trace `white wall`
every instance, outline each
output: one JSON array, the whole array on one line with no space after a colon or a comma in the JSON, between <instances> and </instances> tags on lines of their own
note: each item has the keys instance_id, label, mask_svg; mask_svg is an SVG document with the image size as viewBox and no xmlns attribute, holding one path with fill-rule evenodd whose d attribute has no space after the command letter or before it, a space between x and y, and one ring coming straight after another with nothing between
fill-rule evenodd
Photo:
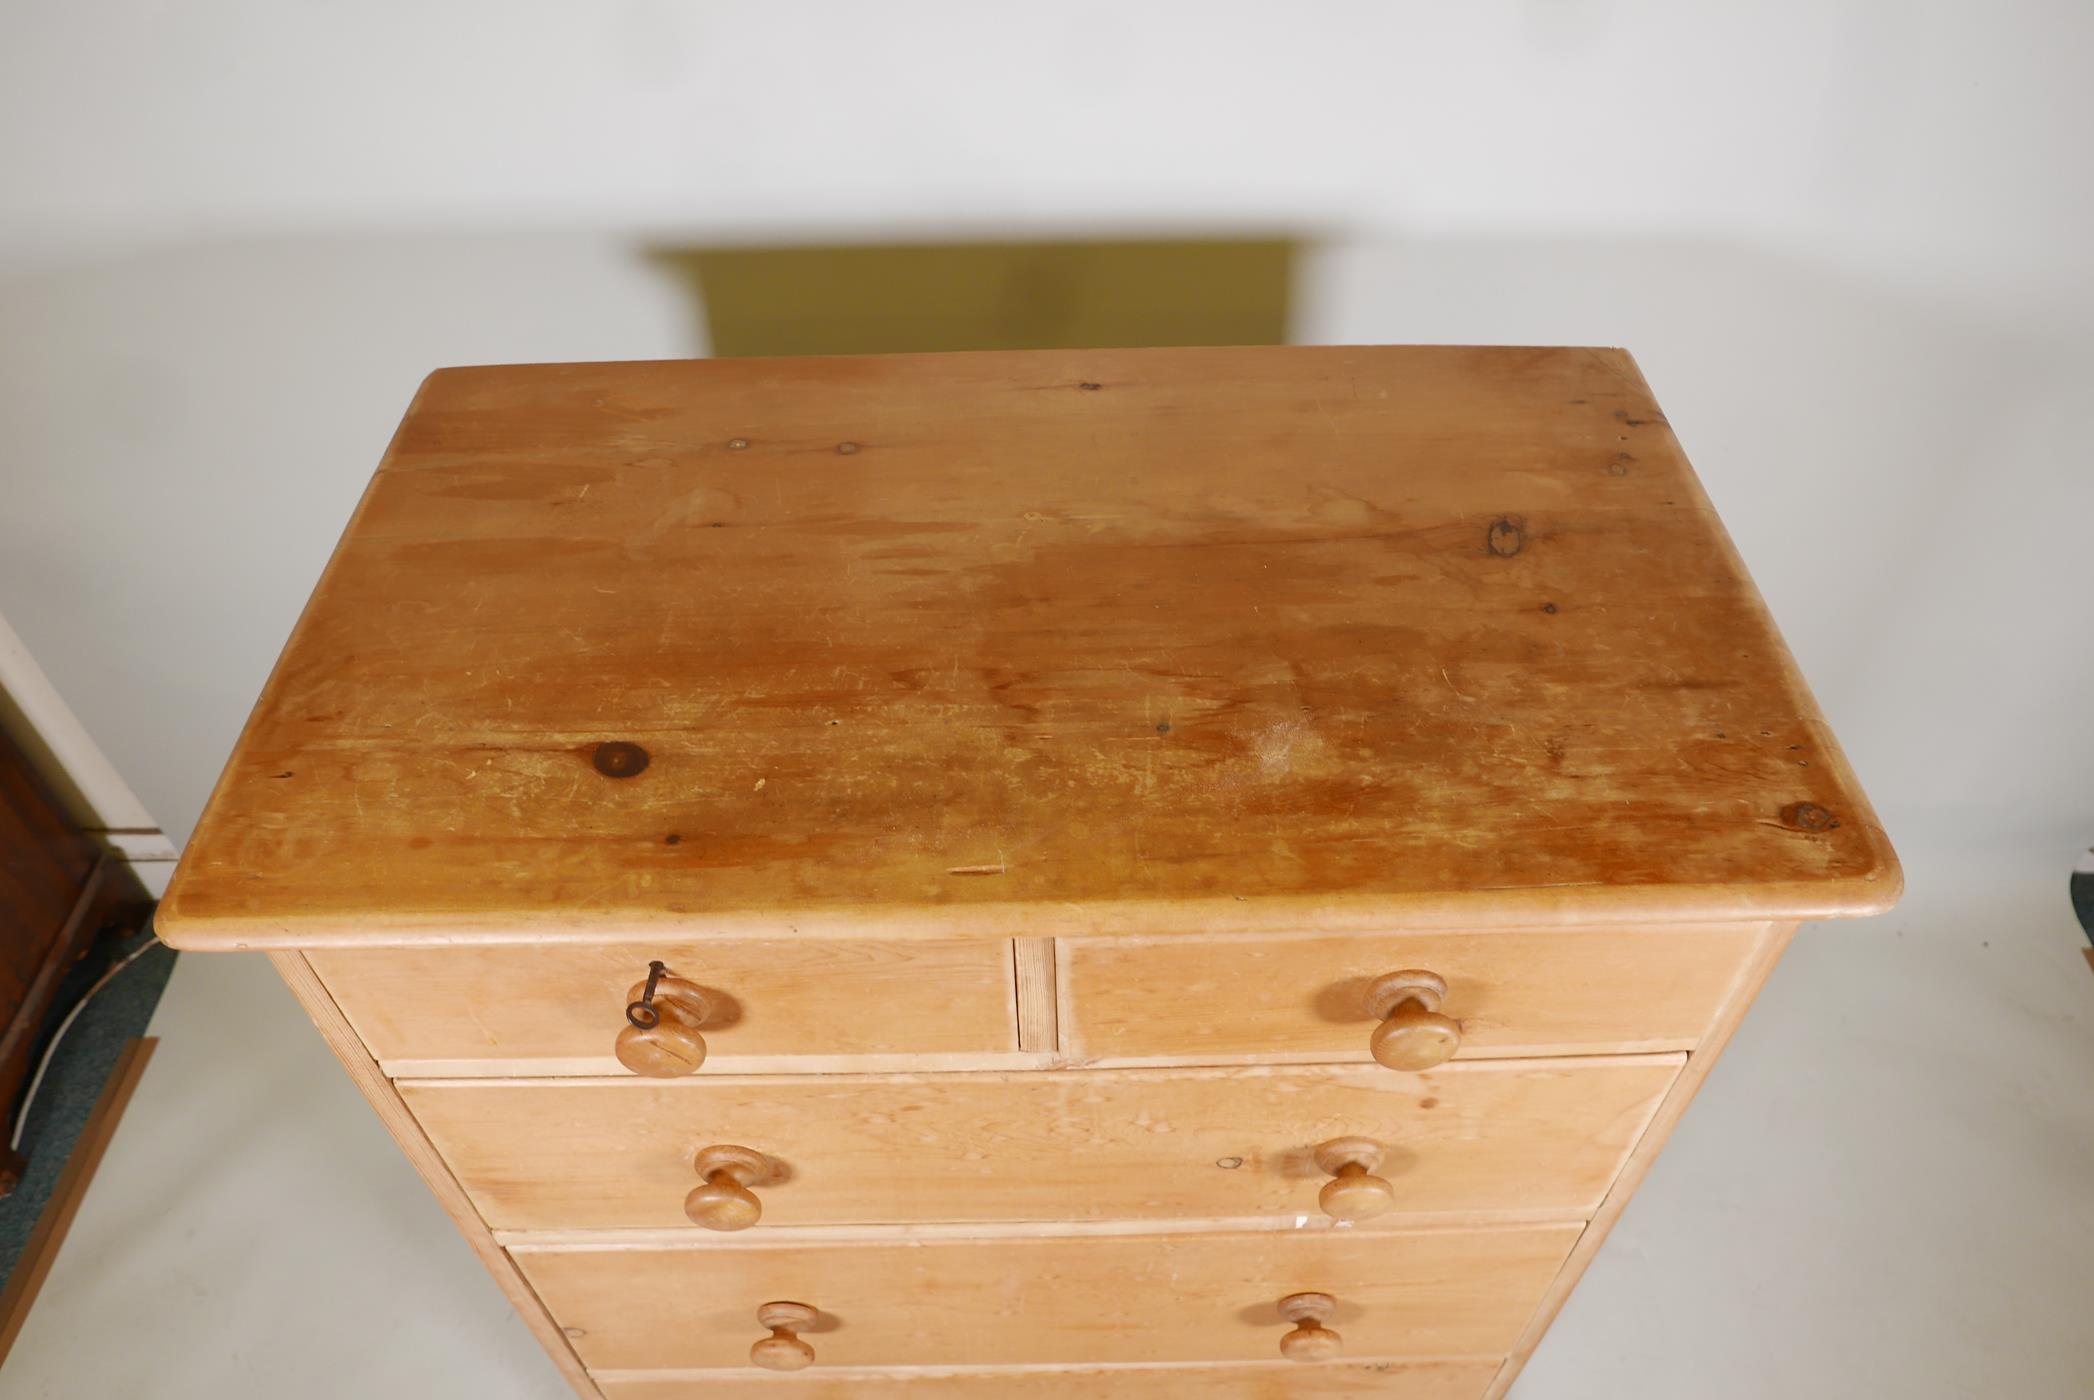
<instances>
[{"instance_id":1,"label":"white wall","mask_svg":"<svg viewBox=\"0 0 2094 1400\"><path fill-rule=\"evenodd\" d=\"M15 240L66 250L84 236L127 239L442 228L659 227L785 231L1259 221L1369 235L1401 230L1432 237L1514 232L1725 237L1974 300L2005 295L2021 310L2085 312L2090 295L2080 254L2094 226L2079 144L2089 127L2083 67L2094 45L2094 9L2080 3L1609 3L1599 0L1475 3L1124 3L1090 0L1018 7L953 0L558 3L545 0L354 4L44 0L12 8L0 61L0 153Z\"/></svg>"}]
</instances>

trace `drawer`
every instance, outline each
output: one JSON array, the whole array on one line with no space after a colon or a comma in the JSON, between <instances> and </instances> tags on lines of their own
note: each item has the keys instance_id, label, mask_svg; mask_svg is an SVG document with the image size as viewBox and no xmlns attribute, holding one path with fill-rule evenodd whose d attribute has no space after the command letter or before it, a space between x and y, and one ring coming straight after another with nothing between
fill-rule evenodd
<instances>
[{"instance_id":1,"label":"drawer","mask_svg":"<svg viewBox=\"0 0 2094 1400\"><path fill-rule=\"evenodd\" d=\"M758 1306L776 1299L818 1308L821 1319L802 1338L816 1349L813 1375L826 1366L964 1366L1071 1363L1270 1361L1289 1327L1276 1308L1280 1297L1311 1290L1331 1294L1346 1359L1489 1359L1507 1354L1583 1227L1556 1225L1464 1231L1269 1231L1099 1237L1067 1236L778 1245L743 1236L660 1248L516 1248L517 1262L590 1369L750 1368L749 1346L768 1333L755 1323Z\"/></svg>"},{"instance_id":2,"label":"drawer","mask_svg":"<svg viewBox=\"0 0 2094 1400\"><path fill-rule=\"evenodd\" d=\"M1217 1063L1367 1059L1370 1035L1379 1024L1367 1007L1369 986L1385 974L1413 968L1435 973L1447 986L1441 1013L1461 1022L1459 1056L1478 1057L1687 1050L1693 1048L1767 932L1760 924L1641 929L1335 936L1156 938L1062 941L1058 946L1063 1052L1083 1062L1146 1061Z\"/></svg>"},{"instance_id":3,"label":"drawer","mask_svg":"<svg viewBox=\"0 0 2094 1400\"><path fill-rule=\"evenodd\" d=\"M820 1365L801 1372L736 1378L719 1372L604 1373L595 1377L606 1400L1187 1400L1478 1400L1499 1369L1498 1360L1480 1361L1336 1362L1302 1365L1281 1361L1227 1365L1134 1366L1105 1369L999 1370L965 1372L851 1371L842 1376L825 1375Z\"/></svg>"},{"instance_id":4,"label":"drawer","mask_svg":"<svg viewBox=\"0 0 2094 1400\"><path fill-rule=\"evenodd\" d=\"M309 951L308 959L382 1068L394 1075L627 1074L613 1054L632 988L647 977L651 959L702 988L707 1004L704 1075L718 1067L821 1069L937 1066L1017 1053L1013 944L996 938L888 942L728 940L687 944L532 945Z\"/></svg>"},{"instance_id":5,"label":"drawer","mask_svg":"<svg viewBox=\"0 0 2094 1400\"><path fill-rule=\"evenodd\" d=\"M693 1154L712 1143L747 1147L769 1159L768 1179L752 1182L765 1227L852 1224L1323 1217L1318 1194L1331 1179L1313 1150L1331 1138L1367 1137L1385 1149L1371 1173L1387 1183L1388 1219L1521 1211L1529 1218L1579 1219L1592 1213L1677 1073L1681 1055L1456 1064L1420 1074L1399 1074L1376 1065L1183 1070L1148 1069L912 1076L401 1082L402 1095L490 1226L502 1230L664 1228L691 1231L684 1199L699 1183Z\"/></svg>"}]
</instances>

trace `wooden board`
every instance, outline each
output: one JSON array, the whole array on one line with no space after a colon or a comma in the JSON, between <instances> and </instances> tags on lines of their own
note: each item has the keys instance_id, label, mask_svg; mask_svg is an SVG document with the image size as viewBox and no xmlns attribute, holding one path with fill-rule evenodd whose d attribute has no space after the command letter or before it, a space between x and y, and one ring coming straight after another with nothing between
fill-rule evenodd
<instances>
[{"instance_id":1,"label":"wooden board","mask_svg":"<svg viewBox=\"0 0 2094 1400\"><path fill-rule=\"evenodd\" d=\"M599 1373L597 1380L607 1400L1150 1400L1450 1400L1478 1400L1497 1366L1492 1361L1334 1362L1304 1365L1277 1360L1224 1366L1134 1366L1106 1369L1008 1370L945 1372L852 1370L838 1377L822 1366L791 1375L752 1372L745 1378L722 1372L651 1372Z\"/></svg>"},{"instance_id":2,"label":"wooden board","mask_svg":"<svg viewBox=\"0 0 2094 1400\"><path fill-rule=\"evenodd\" d=\"M1690 1049L1699 1040L1759 943L1764 925L1736 924L1678 928L1271 938L1065 940L1059 945L1064 1049L1073 1061L1162 1061L1234 1063L1345 1059L1365 1062L1375 1021L1364 1008L1365 989L1381 974L1407 969L1433 970L1449 985L1443 1012L1462 1022L1461 1058Z\"/></svg>"},{"instance_id":3,"label":"wooden board","mask_svg":"<svg viewBox=\"0 0 2094 1400\"><path fill-rule=\"evenodd\" d=\"M1316 1195L1329 1176L1316 1167L1311 1149L1328 1139L1364 1135L1389 1149L1379 1175L1393 1185L1400 1216L1528 1212L1529 1218L1584 1219L1597 1205L1685 1058L1673 1056L1466 1064L1416 1075L1369 1067L747 1079L402 1082L400 1092L490 1225L501 1230L685 1227L684 1196L697 1185L692 1154L713 1142L748 1146L782 1164L780 1183L756 1187L767 1228L840 1223L1131 1220L1158 1218L1322 1217Z\"/></svg>"},{"instance_id":4,"label":"wooden board","mask_svg":"<svg viewBox=\"0 0 2094 1400\"><path fill-rule=\"evenodd\" d=\"M8 735L0 732L0 1104L13 1104L31 1071L31 1054L64 975L98 929L88 916L98 910L102 884L112 875L100 843L80 830L24 752ZM12 1190L20 1160L0 1141L0 1191Z\"/></svg>"},{"instance_id":5,"label":"wooden board","mask_svg":"<svg viewBox=\"0 0 2094 1400\"><path fill-rule=\"evenodd\" d=\"M1643 380L1625 352L1593 349L1282 348L1113 351L507 367L439 371L424 384L270 681L161 908L162 935L187 948L628 936L937 936L1432 928L1855 914L1887 908L1900 886L1895 858Z\"/></svg>"},{"instance_id":6,"label":"wooden board","mask_svg":"<svg viewBox=\"0 0 2094 1400\"><path fill-rule=\"evenodd\" d=\"M706 1068L927 1068L944 1058L1017 1057L1015 962L1010 945L980 938L897 942L745 940L559 947L315 950L309 959L374 1056L393 1074L625 1074L612 1053L633 985L644 980L653 957L705 990L711 1014L702 1031L707 1047Z\"/></svg>"},{"instance_id":7,"label":"wooden board","mask_svg":"<svg viewBox=\"0 0 2094 1400\"><path fill-rule=\"evenodd\" d=\"M1516 1229L1418 1232L1213 1233L1144 1237L761 1246L714 1242L683 1248L514 1250L515 1257L591 1369L747 1367L757 1305L774 1299L804 1302L822 1311L824 1324L806 1334L820 1365L858 1366L1270 1360L1287 1328L1274 1304L1289 1293L1312 1290L1334 1294L1348 1358L1485 1359L1508 1347L1579 1232L1575 1225Z\"/></svg>"},{"instance_id":8,"label":"wooden board","mask_svg":"<svg viewBox=\"0 0 2094 1400\"><path fill-rule=\"evenodd\" d=\"M1017 996L1017 1012L1021 1049L1059 1057L1060 1037L1055 939L1012 939L1014 978Z\"/></svg>"}]
</instances>

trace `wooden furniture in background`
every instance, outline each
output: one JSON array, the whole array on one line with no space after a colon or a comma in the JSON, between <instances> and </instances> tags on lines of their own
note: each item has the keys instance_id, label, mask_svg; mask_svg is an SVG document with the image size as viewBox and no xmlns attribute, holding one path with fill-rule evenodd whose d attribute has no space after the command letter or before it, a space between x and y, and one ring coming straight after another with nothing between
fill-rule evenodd
<instances>
[{"instance_id":1,"label":"wooden furniture in background","mask_svg":"<svg viewBox=\"0 0 2094 1400\"><path fill-rule=\"evenodd\" d=\"M1280 239L1174 239L1108 242L902 244L654 249L651 259L688 286L712 353L723 357L841 355L906 351L994 350L1105 346L1261 344L1286 339L1298 245Z\"/></svg>"},{"instance_id":2,"label":"wooden furniture in background","mask_svg":"<svg viewBox=\"0 0 2094 1400\"><path fill-rule=\"evenodd\" d=\"M127 865L106 856L103 842L78 826L20 747L0 731L0 1114L0 1195L14 1189L25 1161L7 1142L16 1104L32 1071L38 1037L66 973L101 928L112 919L142 909L146 895Z\"/></svg>"},{"instance_id":3,"label":"wooden furniture in background","mask_svg":"<svg viewBox=\"0 0 2094 1400\"><path fill-rule=\"evenodd\" d=\"M1506 1391L1802 920L1880 912L1899 892L1897 861L1633 362L1613 349L1326 349L1089 351L440 370L419 393L263 695L161 909L161 932L179 948L267 950L345 1066L578 1392L624 1400L727 1396L1496 1396Z\"/></svg>"}]
</instances>

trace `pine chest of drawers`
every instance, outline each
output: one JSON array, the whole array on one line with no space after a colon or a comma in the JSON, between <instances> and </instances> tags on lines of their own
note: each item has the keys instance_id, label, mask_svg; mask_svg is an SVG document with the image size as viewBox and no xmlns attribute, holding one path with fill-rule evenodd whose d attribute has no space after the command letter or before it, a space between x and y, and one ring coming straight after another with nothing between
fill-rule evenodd
<instances>
[{"instance_id":1,"label":"pine chest of drawers","mask_svg":"<svg viewBox=\"0 0 2094 1400\"><path fill-rule=\"evenodd\" d=\"M1900 888L1895 858L1632 360L1606 349L1329 348L1045 353L474 368L438 371L417 396L262 696L161 909L162 934L183 949L264 950L578 1393L610 1397L1486 1397L1507 1389L1802 919L1880 912Z\"/></svg>"}]
</instances>

